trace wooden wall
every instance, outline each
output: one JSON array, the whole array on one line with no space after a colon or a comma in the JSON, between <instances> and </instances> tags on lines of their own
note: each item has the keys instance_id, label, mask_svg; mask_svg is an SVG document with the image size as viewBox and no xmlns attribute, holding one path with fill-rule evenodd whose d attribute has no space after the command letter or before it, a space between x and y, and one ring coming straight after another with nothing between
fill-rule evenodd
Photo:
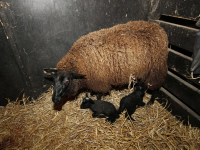
<instances>
[{"instance_id":1,"label":"wooden wall","mask_svg":"<svg viewBox=\"0 0 200 150\"><path fill-rule=\"evenodd\" d=\"M2 0L0 3L0 50L1 48L0 59L1 68L0 77L1 82L0 85L0 105L6 105L8 101L4 98L9 98L13 101L24 93L28 96L35 98L48 89L52 82L48 81L43 78L43 68L54 68L58 62L70 49L74 42L82 36L87 34L90 32L104 28L107 28L121 23L125 23L132 20L147 20L148 5L148 1L135 0L133 3L131 0L95 0L34 0Z\"/></svg>"},{"instance_id":2,"label":"wooden wall","mask_svg":"<svg viewBox=\"0 0 200 150\"><path fill-rule=\"evenodd\" d=\"M157 23L164 28L167 33L169 41L168 69L168 75L161 89L157 100L165 105L167 101L171 107L167 108L172 111L173 114L179 116L187 125L188 121L193 125L200 127L200 79L191 79L190 72L190 67L192 63L192 58L194 47L196 35L199 29L195 24L200 16L200 4L198 0L187 0L183 1L179 0L169 0L163 1L157 0L153 0L151 3L150 11L148 16L148 20L153 21Z\"/></svg>"}]
</instances>

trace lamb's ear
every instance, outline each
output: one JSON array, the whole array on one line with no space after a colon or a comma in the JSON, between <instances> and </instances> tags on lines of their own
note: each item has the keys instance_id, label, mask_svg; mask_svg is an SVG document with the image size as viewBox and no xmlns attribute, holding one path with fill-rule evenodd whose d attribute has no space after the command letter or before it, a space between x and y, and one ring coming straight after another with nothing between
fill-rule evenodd
<instances>
[{"instance_id":1,"label":"lamb's ear","mask_svg":"<svg viewBox=\"0 0 200 150\"><path fill-rule=\"evenodd\" d=\"M84 78L86 75L79 74L75 73L71 73L71 78L74 79L84 79Z\"/></svg>"},{"instance_id":2,"label":"lamb's ear","mask_svg":"<svg viewBox=\"0 0 200 150\"><path fill-rule=\"evenodd\" d=\"M86 93L86 97L88 97L88 93Z\"/></svg>"},{"instance_id":3,"label":"lamb's ear","mask_svg":"<svg viewBox=\"0 0 200 150\"><path fill-rule=\"evenodd\" d=\"M90 101L89 99L90 104L94 104L94 101L90 99Z\"/></svg>"},{"instance_id":4,"label":"lamb's ear","mask_svg":"<svg viewBox=\"0 0 200 150\"><path fill-rule=\"evenodd\" d=\"M43 68L43 71L45 75L45 78L54 78L56 75L58 71L56 68Z\"/></svg>"}]
</instances>

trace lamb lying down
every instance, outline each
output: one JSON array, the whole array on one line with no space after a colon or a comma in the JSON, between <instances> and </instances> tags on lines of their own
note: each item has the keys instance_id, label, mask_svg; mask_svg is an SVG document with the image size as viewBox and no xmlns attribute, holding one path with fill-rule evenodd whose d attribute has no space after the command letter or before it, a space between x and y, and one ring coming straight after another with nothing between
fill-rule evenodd
<instances>
[{"instance_id":1,"label":"lamb lying down","mask_svg":"<svg viewBox=\"0 0 200 150\"><path fill-rule=\"evenodd\" d=\"M110 124L114 123L116 119L117 119L119 118L119 114L118 114L116 109L114 105L112 103L100 100L92 100L91 97L90 99L86 93L86 97L84 98L80 107L81 109L85 109L90 108L92 110L93 114L92 113L93 118L106 118L106 120L106 121L110 122ZM105 117L109 117L107 118Z\"/></svg>"},{"instance_id":2,"label":"lamb lying down","mask_svg":"<svg viewBox=\"0 0 200 150\"><path fill-rule=\"evenodd\" d=\"M126 111L125 116L126 118L129 114L129 117L127 119L134 121L136 121L130 116L135 112L136 108L137 108L141 106L143 106L146 104L143 101L143 97L147 88L145 84L143 82L139 81L138 82L135 86L134 91L134 92L130 94L129 95L122 98L120 102L120 106L118 110L118 114L121 114L126 108L127 112Z\"/></svg>"}]
</instances>

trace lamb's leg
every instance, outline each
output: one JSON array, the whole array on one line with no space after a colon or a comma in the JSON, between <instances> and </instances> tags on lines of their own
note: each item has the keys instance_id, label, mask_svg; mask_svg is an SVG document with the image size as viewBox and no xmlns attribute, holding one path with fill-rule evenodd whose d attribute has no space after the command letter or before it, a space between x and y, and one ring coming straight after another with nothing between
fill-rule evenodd
<instances>
[{"instance_id":1,"label":"lamb's leg","mask_svg":"<svg viewBox=\"0 0 200 150\"><path fill-rule=\"evenodd\" d=\"M117 118L113 118L111 117L110 119L110 117L106 119L106 122L110 122L110 124L114 123L116 119Z\"/></svg>"},{"instance_id":2,"label":"lamb's leg","mask_svg":"<svg viewBox=\"0 0 200 150\"><path fill-rule=\"evenodd\" d=\"M102 114L100 114L100 115L95 118L106 118L106 116Z\"/></svg>"},{"instance_id":3,"label":"lamb's leg","mask_svg":"<svg viewBox=\"0 0 200 150\"><path fill-rule=\"evenodd\" d=\"M93 112L92 117L94 118L98 118L99 117L99 113L95 112Z\"/></svg>"},{"instance_id":4,"label":"lamb's leg","mask_svg":"<svg viewBox=\"0 0 200 150\"><path fill-rule=\"evenodd\" d=\"M152 91L152 95L150 100L147 104L147 105L151 105L154 104L155 99L156 95L156 93L160 90L158 89Z\"/></svg>"},{"instance_id":5,"label":"lamb's leg","mask_svg":"<svg viewBox=\"0 0 200 150\"><path fill-rule=\"evenodd\" d=\"M132 109L128 109L126 113L125 112L125 117L130 116L126 119L130 120L135 121L131 116L135 111L137 109L134 108Z\"/></svg>"},{"instance_id":6,"label":"lamb's leg","mask_svg":"<svg viewBox=\"0 0 200 150\"><path fill-rule=\"evenodd\" d=\"M105 118L107 117L103 114L100 114L96 112L93 112L92 117L95 118Z\"/></svg>"},{"instance_id":7,"label":"lamb's leg","mask_svg":"<svg viewBox=\"0 0 200 150\"><path fill-rule=\"evenodd\" d=\"M120 114L124 111L125 107L125 105L121 104L120 105L120 106L117 112L119 114Z\"/></svg>"},{"instance_id":8,"label":"lamb's leg","mask_svg":"<svg viewBox=\"0 0 200 150\"><path fill-rule=\"evenodd\" d=\"M142 101L141 101L137 103L137 108L144 106L145 106L145 103Z\"/></svg>"},{"instance_id":9,"label":"lamb's leg","mask_svg":"<svg viewBox=\"0 0 200 150\"><path fill-rule=\"evenodd\" d=\"M108 115L110 116L106 119L106 123L108 120L110 123L111 124L115 122L117 118L118 120L119 116L116 112L116 114Z\"/></svg>"}]
</instances>

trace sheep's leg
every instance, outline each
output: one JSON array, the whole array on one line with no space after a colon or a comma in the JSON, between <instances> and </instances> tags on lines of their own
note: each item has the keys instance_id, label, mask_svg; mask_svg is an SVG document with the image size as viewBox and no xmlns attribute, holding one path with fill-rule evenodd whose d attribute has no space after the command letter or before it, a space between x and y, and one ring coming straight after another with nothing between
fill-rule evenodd
<instances>
[{"instance_id":1,"label":"sheep's leg","mask_svg":"<svg viewBox=\"0 0 200 150\"><path fill-rule=\"evenodd\" d=\"M102 94L103 93L97 93L96 98L97 96L97 100L101 100Z\"/></svg>"},{"instance_id":2,"label":"sheep's leg","mask_svg":"<svg viewBox=\"0 0 200 150\"><path fill-rule=\"evenodd\" d=\"M147 105L151 105L154 104L155 99L156 95L156 94L158 91L158 89L152 91L152 95L150 100L147 104Z\"/></svg>"},{"instance_id":3,"label":"sheep's leg","mask_svg":"<svg viewBox=\"0 0 200 150\"><path fill-rule=\"evenodd\" d=\"M91 89L90 95L92 96L96 95L97 99L97 100L101 100L102 94L103 93L95 92L92 90Z\"/></svg>"},{"instance_id":4,"label":"sheep's leg","mask_svg":"<svg viewBox=\"0 0 200 150\"><path fill-rule=\"evenodd\" d=\"M92 89L90 93L91 96L95 95L95 93Z\"/></svg>"}]
</instances>

